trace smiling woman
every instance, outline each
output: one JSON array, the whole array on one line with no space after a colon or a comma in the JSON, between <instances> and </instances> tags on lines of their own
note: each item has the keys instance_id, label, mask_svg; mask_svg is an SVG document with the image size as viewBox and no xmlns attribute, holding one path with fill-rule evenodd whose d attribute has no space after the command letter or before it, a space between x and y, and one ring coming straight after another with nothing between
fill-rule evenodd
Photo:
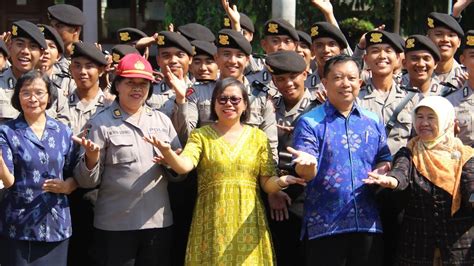
<instances>
[{"instance_id":1,"label":"smiling woman","mask_svg":"<svg viewBox=\"0 0 474 266\"><path fill-rule=\"evenodd\" d=\"M72 177L73 150L71 130L61 123L46 115L45 111L51 104L51 100L55 91L48 77L35 70L25 73L18 81L12 99L12 105L20 112L20 116L0 127L0 145L1 149L0 164L0 178L8 188L5 193L0 204L0 210L9 210L0 213L0 265L65 265L68 251L68 240L72 232L69 205L66 194L70 193L77 187L76 183Z\"/></svg>"}]
</instances>

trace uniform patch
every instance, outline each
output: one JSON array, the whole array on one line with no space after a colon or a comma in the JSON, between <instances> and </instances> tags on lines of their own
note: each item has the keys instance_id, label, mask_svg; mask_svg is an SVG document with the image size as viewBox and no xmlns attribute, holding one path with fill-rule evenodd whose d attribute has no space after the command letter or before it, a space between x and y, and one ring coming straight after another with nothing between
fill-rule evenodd
<instances>
[{"instance_id":1,"label":"uniform patch","mask_svg":"<svg viewBox=\"0 0 474 266\"><path fill-rule=\"evenodd\" d=\"M9 78L8 81L8 87L9 89L13 89L14 87L14 82L13 78Z\"/></svg>"},{"instance_id":2,"label":"uniform patch","mask_svg":"<svg viewBox=\"0 0 474 266\"><path fill-rule=\"evenodd\" d=\"M468 97L469 93L469 88L467 87L466 86L463 90L463 97Z\"/></svg>"},{"instance_id":3,"label":"uniform patch","mask_svg":"<svg viewBox=\"0 0 474 266\"><path fill-rule=\"evenodd\" d=\"M263 71L262 76L263 81L268 81L269 77L269 75L267 71Z\"/></svg>"}]
</instances>

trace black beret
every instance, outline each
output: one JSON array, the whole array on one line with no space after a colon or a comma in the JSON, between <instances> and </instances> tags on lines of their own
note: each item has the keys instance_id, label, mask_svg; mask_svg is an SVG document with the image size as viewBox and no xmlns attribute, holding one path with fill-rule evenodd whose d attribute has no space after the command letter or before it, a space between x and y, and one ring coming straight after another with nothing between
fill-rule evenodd
<instances>
[{"instance_id":1,"label":"black beret","mask_svg":"<svg viewBox=\"0 0 474 266\"><path fill-rule=\"evenodd\" d=\"M3 53L5 57L9 57L9 52L4 41L2 40L0 40L0 52Z\"/></svg>"},{"instance_id":2,"label":"black beret","mask_svg":"<svg viewBox=\"0 0 474 266\"><path fill-rule=\"evenodd\" d=\"M277 75L289 73L299 73L305 71L307 67L306 63L304 59L301 55L294 51L277 51L267 56L265 62L269 71L273 75Z\"/></svg>"},{"instance_id":3,"label":"black beret","mask_svg":"<svg viewBox=\"0 0 474 266\"><path fill-rule=\"evenodd\" d=\"M123 28L119 29L116 31L118 40L120 44L123 44L136 41L144 37L147 37L147 34L140 30L135 28L127 27L128 28Z\"/></svg>"},{"instance_id":4,"label":"black beret","mask_svg":"<svg viewBox=\"0 0 474 266\"><path fill-rule=\"evenodd\" d=\"M295 41L299 41L298 33L297 32L295 28L287 21L281 18L274 18L276 19L272 19L268 20L265 24L264 33L265 36L272 35L286 35L293 39Z\"/></svg>"},{"instance_id":5,"label":"black beret","mask_svg":"<svg viewBox=\"0 0 474 266\"><path fill-rule=\"evenodd\" d=\"M311 46L312 43L310 35L303 31L297 30L297 31L299 38L300 42L304 42L309 46Z\"/></svg>"},{"instance_id":6,"label":"black beret","mask_svg":"<svg viewBox=\"0 0 474 266\"><path fill-rule=\"evenodd\" d=\"M114 63L118 63L125 55L130 54L140 54L138 50L132 46L124 44L119 44L114 46L113 46L111 50L112 54L112 59Z\"/></svg>"},{"instance_id":7,"label":"black beret","mask_svg":"<svg viewBox=\"0 0 474 266\"><path fill-rule=\"evenodd\" d=\"M64 43L61 37L55 28L52 27L48 25L42 24L37 24L38 27L43 34L45 39L47 40L51 40L55 42L58 50L59 50L60 54L64 52Z\"/></svg>"},{"instance_id":8,"label":"black beret","mask_svg":"<svg viewBox=\"0 0 474 266\"><path fill-rule=\"evenodd\" d=\"M464 49L470 49L474 48L474 30L470 30L466 32L465 37L463 41Z\"/></svg>"},{"instance_id":9,"label":"black beret","mask_svg":"<svg viewBox=\"0 0 474 266\"><path fill-rule=\"evenodd\" d=\"M372 31L368 32L365 36L366 43L366 47L368 47L372 45L381 44L388 44L398 53L404 52L403 51L403 47L400 42L400 39L396 37L396 35L389 32L375 30L377 31Z\"/></svg>"},{"instance_id":10,"label":"black beret","mask_svg":"<svg viewBox=\"0 0 474 266\"><path fill-rule=\"evenodd\" d=\"M254 33L255 31L254 23L252 21L246 14L239 12L240 16L240 23L241 27L245 29L250 32ZM226 28L230 29L231 27L230 19L226 16L225 18L224 16L224 21L223 28Z\"/></svg>"},{"instance_id":11,"label":"black beret","mask_svg":"<svg viewBox=\"0 0 474 266\"><path fill-rule=\"evenodd\" d=\"M50 20L54 18L55 19L65 24L76 26L81 26L85 24L85 17L82 11L78 8L74 6L66 4L59 4L48 7L48 16Z\"/></svg>"},{"instance_id":12,"label":"black beret","mask_svg":"<svg viewBox=\"0 0 474 266\"><path fill-rule=\"evenodd\" d=\"M218 32L218 38L216 46L219 48L233 48L238 49L244 52L245 54L250 55L252 52L252 47L250 43L241 33L234 30L228 29L224 29Z\"/></svg>"},{"instance_id":13,"label":"black beret","mask_svg":"<svg viewBox=\"0 0 474 266\"><path fill-rule=\"evenodd\" d=\"M71 58L82 57L86 57L100 65L104 66L107 65L107 61L104 54L102 52L96 45L88 43L80 42L74 42L72 48Z\"/></svg>"},{"instance_id":14,"label":"black beret","mask_svg":"<svg viewBox=\"0 0 474 266\"><path fill-rule=\"evenodd\" d=\"M212 42L216 41L215 40L215 37L211 30L203 25L196 23L189 23L178 27L177 30L180 33L190 41L197 40Z\"/></svg>"},{"instance_id":15,"label":"black beret","mask_svg":"<svg viewBox=\"0 0 474 266\"><path fill-rule=\"evenodd\" d=\"M391 33L397 40L400 44L403 50L401 51L403 52L405 48L405 39L403 37L396 33L391 32Z\"/></svg>"},{"instance_id":16,"label":"black beret","mask_svg":"<svg viewBox=\"0 0 474 266\"><path fill-rule=\"evenodd\" d=\"M432 29L436 27L445 27L457 33L458 36L462 38L464 36L464 32L462 28L456 20L451 15L444 13L433 12L428 15L427 21L427 25L428 29Z\"/></svg>"},{"instance_id":17,"label":"black beret","mask_svg":"<svg viewBox=\"0 0 474 266\"><path fill-rule=\"evenodd\" d=\"M426 36L422 35L411 35L406 39L405 46L405 53L407 53L413 51L425 50L429 52L433 57L435 61L439 61L441 57L439 51L438 47L434 44L432 40Z\"/></svg>"},{"instance_id":18,"label":"black beret","mask_svg":"<svg viewBox=\"0 0 474 266\"><path fill-rule=\"evenodd\" d=\"M28 21L22 20L14 22L13 23L11 31L11 38L13 39L19 37L23 37L31 39L35 42L43 49L47 49L47 46L44 35L36 25Z\"/></svg>"},{"instance_id":19,"label":"black beret","mask_svg":"<svg viewBox=\"0 0 474 266\"><path fill-rule=\"evenodd\" d=\"M343 49L347 47L347 41L344 35L340 29L333 25L327 22L318 22L314 24L311 26L310 34L313 42L316 39L320 38L327 37L334 39Z\"/></svg>"},{"instance_id":20,"label":"black beret","mask_svg":"<svg viewBox=\"0 0 474 266\"><path fill-rule=\"evenodd\" d=\"M175 47L180 49L187 53L188 55L192 56L194 53L192 46L188 40L182 35L178 33L174 32L166 31L161 31L160 33L159 31L157 43L158 48Z\"/></svg>"},{"instance_id":21,"label":"black beret","mask_svg":"<svg viewBox=\"0 0 474 266\"><path fill-rule=\"evenodd\" d=\"M203 41L199 40L195 40L191 42L191 44L195 49L195 55L201 55L203 54L208 55L212 57L213 56L217 53L217 48L215 44L211 42Z\"/></svg>"}]
</instances>

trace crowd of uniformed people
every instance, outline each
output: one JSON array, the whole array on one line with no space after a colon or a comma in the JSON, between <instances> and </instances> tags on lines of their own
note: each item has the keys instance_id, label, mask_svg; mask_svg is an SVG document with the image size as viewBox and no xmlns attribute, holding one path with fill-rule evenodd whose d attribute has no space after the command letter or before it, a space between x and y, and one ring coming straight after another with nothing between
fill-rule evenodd
<instances>
[{"instance_id":1,"label":"crowd of uniformed people","mask_svg":"<svg viewBox=\"0 0 474 266\"><path fill-rule=\"evenodd\" d=\"M174 26L149 36L135 27L117 30L118 43L108 53L98 44L81 42L79 37L85 21L82 11L72 5L58 4L47 8L50 26L22 20L14 21L0 40L0 182L0 265L367 265L474 265L474 215L472 207L474 188L473 135L474 117L474 30L462 29L459 14L472 1L458 1L455 15L433 12L426 17L426 32L403 37L380 27L363 35L353 50L339 28L330 1L311 1L312 5L324 14L326 21L313 23L307 32L298 30L282 18L273 18L264 23L262 40L254 40L255 27L251 19L223 0L222 5L227 15L222 21L222 29L216 33L197 23ZM252 54L252 42L259 41L266 56ZM424 138L424 130L431 125L438 131L435 139ZM149 57L152 44L157 46L156 58ZM445 150L457 163L446 163ZM429 122L420 122L427 108ZM458 49L462 50L459 63L454 57ZM150 62L155 59L159 70L153 70ZM415 166L406 168L404 158Z\"/></svg>"}]
</instances>

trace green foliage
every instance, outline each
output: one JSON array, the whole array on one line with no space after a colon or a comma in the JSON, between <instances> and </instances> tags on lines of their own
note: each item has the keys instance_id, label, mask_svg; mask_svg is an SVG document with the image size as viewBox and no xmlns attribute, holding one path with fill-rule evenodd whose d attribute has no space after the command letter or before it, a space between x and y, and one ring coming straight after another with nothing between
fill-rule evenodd
<instances>
[{"instance_id":1,"label":"green foliage","mask_svg":"<svg viewBox=\"0 0 474 266\"><path fill-rule=\"evenodd\" d=\"M351 17L353 18L348 18L343 20L339 22L339 25L341 29L345 34L351 47L354 47L358 42L361 36L365 33L369 31L374 29L374 25L369 21L363 19L359 19L355 17Z\"/></svg>"}]
</instances>

